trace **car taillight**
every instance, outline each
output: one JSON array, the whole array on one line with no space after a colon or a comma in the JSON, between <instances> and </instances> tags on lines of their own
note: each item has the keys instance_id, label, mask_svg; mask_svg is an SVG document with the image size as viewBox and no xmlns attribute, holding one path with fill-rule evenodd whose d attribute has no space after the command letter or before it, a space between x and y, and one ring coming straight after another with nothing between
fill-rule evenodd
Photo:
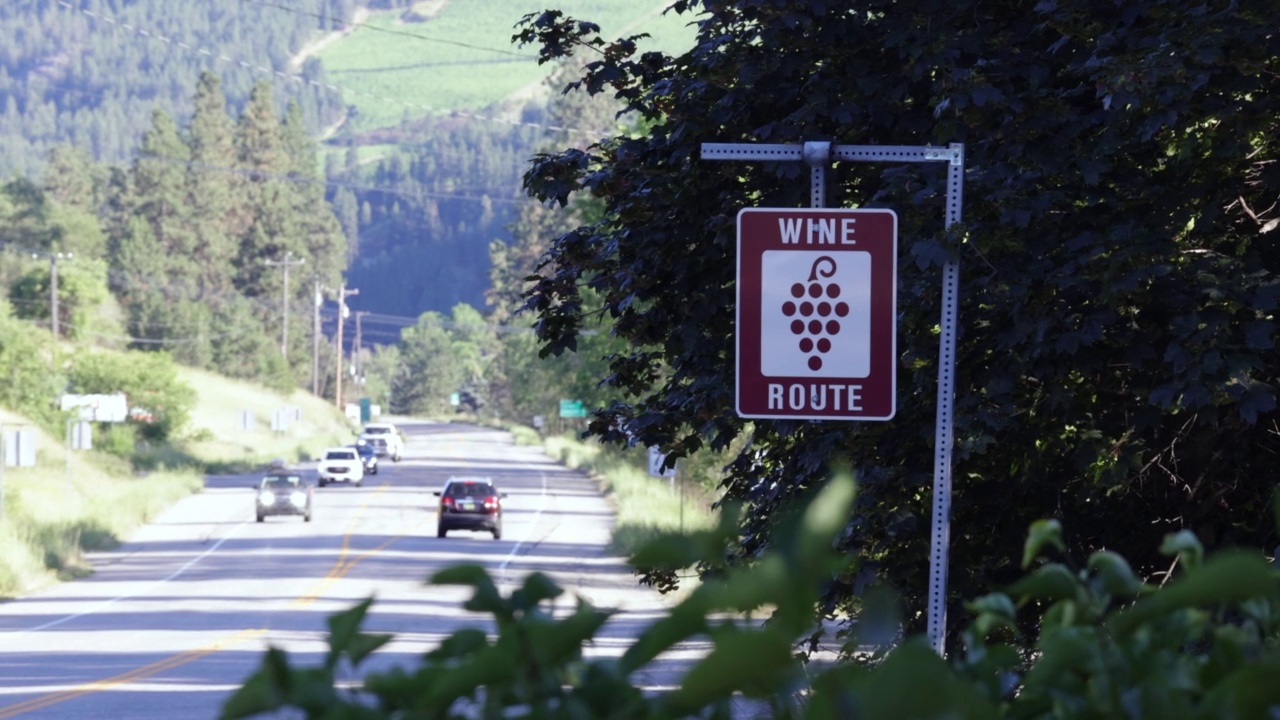
<instances>
[{"instance_id":1,"label":"car taillight","mask_svg":"<svg viewBox=\"0 0 1280 720\"><path fill-rule=\"evenodd\" d=\"M483 506L486 511L496 511L499 507L499 498L496 496L489 496L484 499Z\"/></svg>"},{"instance_id":2,"label":"car taillight","mask_svg":"<svg viewBox=\"0 0 1280 720\"><path fill-rule=\"evenodd\" d=\"M454 508L454 498L446 496L442 498L441 503L442 508Z\"/></svg>"}]
</instances>

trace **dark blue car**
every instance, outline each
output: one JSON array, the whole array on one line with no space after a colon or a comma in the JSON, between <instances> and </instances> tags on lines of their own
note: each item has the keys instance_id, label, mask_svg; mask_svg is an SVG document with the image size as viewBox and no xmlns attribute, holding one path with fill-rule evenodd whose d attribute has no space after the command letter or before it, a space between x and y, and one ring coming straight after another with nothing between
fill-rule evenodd
<instances>
[{"instance_id":1,"label":"dark blue car","mask_svg":"<svg viewBox=\"0 0 1280 720\"><path fill-rule=\"evenodd\" d=\"M365 474L376 475L378 472L378 454L376 448L370 443L363 441L358 441L354 446L364 466Z\"/></svg>"}]
</instances>

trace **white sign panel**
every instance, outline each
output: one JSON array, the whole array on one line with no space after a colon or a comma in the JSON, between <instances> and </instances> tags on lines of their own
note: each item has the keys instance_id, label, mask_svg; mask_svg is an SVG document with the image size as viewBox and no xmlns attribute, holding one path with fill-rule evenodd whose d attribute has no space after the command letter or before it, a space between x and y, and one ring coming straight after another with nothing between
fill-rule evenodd
<instances>
[{"instance_id":1,"label":"white sign panel","mask_svg":"<svg viewBox=\"0 0 1280 720\"><path fill-rule=\"evenodd\" d=\"M10 467L34 467L36 463L36 450L35 433L31 430L13 430L3 432L3 442L4 464Z\"/></svg>"},{"instance_id":2,"label":"white sign panel","mask_svg":"<svg viewBox=\"0 0 1280 720\"><path fill-rule=\"evenodd\" d=\"M92 423L85 421L80 421L71 425L71 443L72 449L79 450L89 450L93 448L92 439Z\"/></svg>"},{"instance_id":3,"label":"white sign panel","mask_svg":"<svg viewBox=\"0 0 1280 720\"><path fill-rule=\"evenodd\" d=\"M666 459L666 454L661 452L659 448L655 446L648 447L648 466L649 474L654 477L674 478L676 474L676 469L672 467L665 470L661 469Z\"/></svg>"},{"instance_id":4,"label":"white sign panel","mask_svg":"<svg viewBox=\"0 0 1280 720\"><path fill-rule=\"evenodd\" d=\"M85 395L65 394L61 396L60 407L63 411L79 410L79 418L86 421L109 422L124 422L128 416L128 405L126 395L121 392L111 394L89 394Z\"/></svg>"},{"instance_id":5,"label":"white sign panel","mask_svg":"<svg viewBox=\"0 0 1280 720\"><path fill-rule=\"evenodd\" d=\"M816 253L785 250L764 251L762 259L761 372L766 377L843 377L864 378L870 373L871 323L871 256L869 252L848 251Z\"/></svg>"}]
</instances>

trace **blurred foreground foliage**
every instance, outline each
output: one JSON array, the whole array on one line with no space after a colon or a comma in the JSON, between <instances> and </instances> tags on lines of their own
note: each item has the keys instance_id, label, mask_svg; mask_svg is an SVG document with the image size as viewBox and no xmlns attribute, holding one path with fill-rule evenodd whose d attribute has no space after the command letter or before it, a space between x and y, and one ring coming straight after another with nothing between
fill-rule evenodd
<instances>
[{"instance_id":1,"label":"blurred foreground foliage","mask_svg":"<svg viewBox=\"0 0 1280 720\"><path fill-rule=\"evenodd\" d=\"M549 576L535 572L505 596L485 568L463 564L434 574L430 584L471 586L473 593L464 609L493 616L493 633L472 627L455 631L414 666L364 673L360 665L393 637L360 630L372 599L330 618L329 652L320 667L297 667L282 649L269 649L260 668L224 706L223 718L241 718L292 707L310 718L731 718L749 702L751 716L821 720L844 718L1271 718L1280 713L1280 655L1276 647L1280 610L1276 570L1257 552L1240 550L1208 556L1189 531L1168 536L1160 549L1178 570L1162 587L1143 583L1120 555L1100 550L1079 567L1064 558L1063 528L1055 520L1033 523L1025 543L1022 580L966 604L971 614L962 649L945 661L933 652L926 638L902 637L903 624L891 592L874 588L862 595L862 612L843 641L842 660L820 664L799 649L814 630L814 613L823 585L851 567L832 547L847 523L855 494L847 475L831 482L802 509L785 515L773 546L755 562L706 581L650 626L618 657L591 657L585 652L612 614L580 600L570 607L555 604L564 592ZM631 559L636 566L682 567L720 555L739 532L737 513L727 511L716 529L656 540ZM710 650L689 665L678 687L664 693L643 688L644 670L660 655L691 639L708 640ZM751 615L769 609L764 622Z\"/></svg>"}]
</instances>

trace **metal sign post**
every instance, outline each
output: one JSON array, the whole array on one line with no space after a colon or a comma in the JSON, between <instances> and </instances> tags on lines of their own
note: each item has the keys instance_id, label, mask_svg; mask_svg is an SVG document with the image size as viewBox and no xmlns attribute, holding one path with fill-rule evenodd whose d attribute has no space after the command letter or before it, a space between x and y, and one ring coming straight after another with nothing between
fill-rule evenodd
<instances>
[{"instance_id":1,"label":"metal sign post","mask_svg":"<svg viewBox=\"0 0 1280 720\"><path fill-rule=\"evenodd\" d=\"M952 258L944 263L942 277L942 303L936 424L928 614L928 633L933 647L940 655L943 651L946 627L946 591L949 554L955 349L957 327L959 274L958 259ZM829 142L806 142L802 144L703 143L701 149L702 160L801 161L810 166L810 207L824 208L826 196L826 169L832 161L913 163L922 162L948 162L944 228L949 228L962 218L964 155L964 144L952 143L945 148L930 146L876 146L834 145Z\"/></svg>"},{"instance_id":2,"label":"metal sign post","mask_svg":"<svg viewBox=\"0 0 1280 720\"><path fill-rule=\"evenodd\" d=\"M66 443L65 451L64 478L64 492L69 495L71 487L70 472L72 449L72 428L76 420L68 418L65 423L66 427L65 437Z\"/></svg>"}]
</instances>

